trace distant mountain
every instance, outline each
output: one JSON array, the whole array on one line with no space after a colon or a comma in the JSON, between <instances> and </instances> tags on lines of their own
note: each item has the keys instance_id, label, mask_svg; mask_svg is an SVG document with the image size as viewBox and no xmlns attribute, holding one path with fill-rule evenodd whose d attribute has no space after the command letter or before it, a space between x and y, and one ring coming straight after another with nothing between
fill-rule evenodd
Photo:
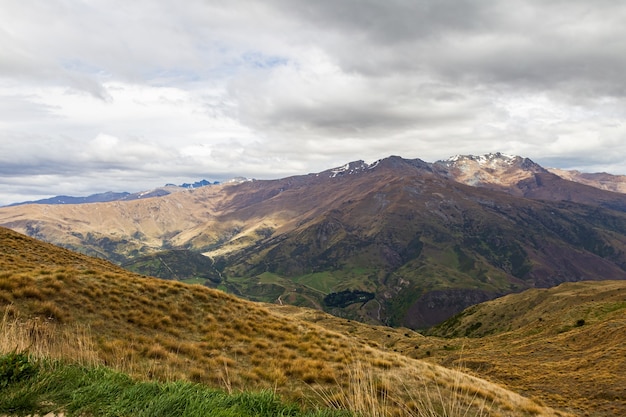
<instances>
[{"instance_id":1,"label":"distant mountain","mask_svg":"<svg viewBox=\"0 0 626 417\"><path fill-rule=\"evenodd\" d=\"M63 196L57 196L49 198L31 201L21 202L11 204L8 206L14 206L32 204L75 204L98 203L116 201L128 201L156 197L161 197L169 194L173 192L179 191L179 188L186 189L192 189L206 186L219 184L219 181L211 182L204 179L193 183L184 183L180 185L167 184L163 187L152 190L132 193L128 192L114 192L110 191L102 193L93 194L86 197Z\"/></svg>"},{"instance_id":2,"label":"distant mountain","mask_svg":"<svg viewBox=\"0 0 626 417\"><path fill-rule=\"evenodd\" d=\"M584 173L574 170L567 170L548 168L548 171L564 179L580 183L604 190L622 193L626 193L626 175L614 175L606 173Z\"/></svg>"},{"instance_id":3,"label":"distant mountain","mask_svg":"<svg viewBox=\"0 0 626 417\"><path fill-rule=\"evenodd\" d=\"M434 168L457 181L471 186L498 187L505 189L516 186L521 181L526 180L532 177L536 174L545 174L549 171L527 158L523 158L519 156L513 156L500 153L492 153L480 156L466 155L458 155L450 158L444 161L438 161L433 164Z\"/></svg>"},{"instance_id":4,"label":"distant mountain","mask_svg":"<svg viewBox=\"0 0 626 417\"><path fill-rule=\"evenodd\" d=\"M109 191L109 192L95 194L85 197L78 197L62 195L44 199L14 203L9 206L13 206L31 204L79 204L114 201L126 199L125 198L131 194L127 192L113 192Z\"/></svg>"},{"instance_id":5,"label":"distant mountain","mask_svg":"<svg viewBox=\"0 0 626 417\"><path fill-rule=\"evenodd\" d=\"M219 183L218 181L210 182L204 179L203 180L197 181L193 183L184 183L178 186L180 187L189 189L212 185L218 185Z\"/></svg>"},{"instance_id":6,"label":"distant mountain","mask_svg":"<svg viewBox=\"0 0 626 417\"><path fill-rule=\"evenodd\" d=\"M206 255L211 261L208 274L220 277L219 287L250 299L307 306L368 322L422 328L441 322L466 307L505 294L535 287L548 287L569 281L613 279L626 279L626 195L605 191L561 178L525 158L494 154L478 157L458 157L434 163L394 156L369 164L360 160L318 173L264 181L251 180L185 190L156 198L72 206L38 205L0 208L0 224L34 237L122 263L139 272L151 274L158 260L128 261L140 255L165 257L162 251L183 249ZM179 279L194 278L175 273Z\"/></svg>"}]
</instances>

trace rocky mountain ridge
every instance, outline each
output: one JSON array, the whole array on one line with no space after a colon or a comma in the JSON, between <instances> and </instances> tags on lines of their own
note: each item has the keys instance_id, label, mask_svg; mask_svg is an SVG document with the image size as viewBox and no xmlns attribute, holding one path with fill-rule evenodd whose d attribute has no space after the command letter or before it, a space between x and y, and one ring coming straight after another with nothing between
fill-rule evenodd
<instances>
[{"instance_id":1,"label":"rocky mountain ridge","mask_svg":"<svg viewBox=\"0 0 626 417\"><path fill-rule=\"evenodd\" d=\"M553 168L545 168L529 159L524 157L495 152L482 155L456 155L444 160L439 160L429 165L435 170L453 180L472 186L503 186L504 191L522 180L531 178L535 174L546 174L551 173L563 179L583 184L606 191L626 193L626 176L606 173L585 173L575 170L569 170ZM164 196L181 189L193 189L213 185L220 185L219 181L210 182L204 179L191 183L185 183L178 185L169 183L162 187L140 192L117 192L109 191L82 197L61 195L33 201L27 201L14 203L8 206L32 204L79 204L99 202L122 201ZM339 176L354 174L366 170L375 168L382 160L368 164L361 159L320 173L310 175L327 175L332 178ZM236 177L224 183L233 184L254 180L242 177Z\"/></svg>"},{"instance_id":2,"label":"rocky mountain ridge","mask_svg":"<svg viewBox=\"0 0 626 417\"><path fill-rule=\"evenodd\" d=\"M517 156L508 155L497 152L478 156L470 155L457 155L443 161L438 161L433 164L436 169L453 179L457 181L468 185L475 186L498 185L506 187L511 186L522 180L529 178L538 173L547 173L548 171L528 158Z\"/></svg>"}]
</instances>

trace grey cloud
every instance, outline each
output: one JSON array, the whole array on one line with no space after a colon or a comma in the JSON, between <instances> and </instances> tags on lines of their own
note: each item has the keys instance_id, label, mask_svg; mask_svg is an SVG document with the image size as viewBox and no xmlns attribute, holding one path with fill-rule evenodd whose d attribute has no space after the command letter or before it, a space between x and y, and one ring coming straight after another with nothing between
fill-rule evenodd
<instances>
[{"instance_id":1,"label":"grey cloud","mask_svg":"<svg viewBox=\"0 0 626 417\"><path fill-rule=\"evenodd\" d=\"M329 135L370 137L401 130L417 130L430 124L474 124L486 140L497 135L480 126L486 119L495 126L518 121L509 118L498 103L500 96L526 94L547 95L554 105L561 103L566 109L582 105L597 109L597 101L607 97L623 98L626 89L622 75L626 70L626 51L620 40L626 38L626 28L623 24L626 6L609 2L600 2L591 6L585 1L558 2L520 1L492 3L477 1L435 2L403 1L385 2L317 2L295 3L278 1L282 11L303 21L303 31L295 38L302 43L308 37L318 36L316 45L322 45L326 59L337 67L344 77L333 84L334 73L324 76L318 86L305 77L293 76L284 84L272 76L285 77L285 72L269 72L250 83L240 83L237 93L243 123L272 132L282 129L296 135L318 133L320 137ZM509 135L508 143L523 143L534 140L523 135L537 135L544 141L555 141L560 132L552 132L536 120L526 118L514 124L499 130L500 136ZM446 96L431 89L432 84L446 85L450 97L457 97L457 104L443 105L438 98ZM480 141L481 137L468 136L468 140ZM493 147L503 142L492 139ZM344 89L343 96L337 94L337 89ZM461 141L466 139L456 136L452 140ZM523 151L529 147L514 145ZM396 83L386 82L392 76Z\"/></svg>"},{"instance_id":2,"label":"grey cloud","mask_svg":"<svg viewBox=\"0 0 626 417\"><path fill-rule=\"evenodd\" d=\"M16 177L27 175L36 175L43 172L56 175L77 175L83 172L96 171L135 170L140 171L155 160L167 160L168 154L158 147L132 140L120 141L116 138L105 135L101 135L86 143L67 136L29 135L4 133L3 140L0 144L0 172L3 176Z\"/></svg>"},{"instance_id":3,"label":"grey cloud","mask_svg":"<svg viewBox=\"0 0 626 417\"><path fill-rule=\"evenodd\" d=\"M394 71L411 78L416 72L461 83L500 83L540 89L570 88L572 94L619 95L625 93L620 78L626 68L626 48L621 40L626 36L626 28L623 24L626 13L626 6L618 2L599 2L592 5L586 1L553 2L535 1L488 2L480 1L441 1L437 2L408 0L387 2L331 1L298 3L278 2L282 7L317 31L327 31L332 34L321 38L326 50L347 71L357 71L372 76L386 75Z\"/></svg>"},{"instance_id":4,"label":"grey cloud","mask_svg":"<svg viewBox=\"0 0 626 417\"><path fill-rule=\"evenodd\" d=\"M482 27L489 6L484 2L477 4L471 1L459 0L442 0L438 1L418 0L394 0L383 2L372 0L363 1L359 0L338 1L326 0L314 2L276 0L275 4L279 5L280 9L293 15L307 24L312 25L319 29L327 29L350 35L355 39L362 39L387 46L404 43L424 38L433 39L448 31L461 32L473 30Z\"/></svg>"},{"instance_id":5,"label":"grey cloud","mask_svg":"<svg viewBox=\"0 0 626 417\"><path fill-rule=\"evenodd\" d=\"M485 99L456 86L422 80L412 80L401 76L379 77L373 80L358 74L344 74L332 71L320 78L315 74L302 73L296 69L288 68L281 71L259 74L248 79L240 79L233 83L231 93L238 99L241 121L269 132L290 132L294 134L302 134L312 130L330 137L357 136L366 137L392 135L399 131L452 123L463 123L472 119L476 113L491 105Z\"/></svg>"},{"instance_id":6,"label":"grey cloud","mask_svg":"<svg viewBox=\"0 0 626 417\"><path fill-rule=\"evenodd\" d=\"M101 2L68 6L59 11L43 2L28 9L28 16L17 7L12 20L20 23L31 22L6 43L13 47L5 51L7 65L27 61L31 71L44 77L37 67L41 63L54 78L63 74L70 80L77 77L67 65L79 57L89 74L90 81L75 79L75 86L97 94L98 76L115 74L130 80L144 78L160 70L182 70L202 76L246 64L237 58L241 53L259 51L289 59L293 50L313 44L319 45L344 71L356 71L368 76L384 76L396 72L410 78L417 72L435 78L445 77L454 82L492 83L497 82L519 84L540 88L555 88L565 83L581 81L598 94L623 94L619 78L625 68L626 56L623 52L625 6L618 2L594 2L593 7L586 1L553 2L537 1L488 2L472 0L428 1L424 0L362 1L294 1L275 0L262 3L242 1L225 4L191 1L181 8L169 2Z\"/></svg>"},{"instance_id":7,"label":"grey cloud","mask_svg":"<svg viewBox=\"0 0 626 417\"><path fill-rule=\"evenodd\" d=\"M392 154L435 160L459 153L502 151L554 162L565 156L569 163L623 167L626 109L626 46L626 4L608 0L513 0L499 3L479 0L406 0L234 1L188 0L184 5L170 0L31 2L4 0L0 20L0 171L15 180L32 176L44 181L46 173L71 182L98 184L98 177L122 182L121 178L140 178L147 187L157 176L167 182L177 175L222 177L241 175L265 178L320 170L355 159L372 160Z\"/></svg>"},{"instance_id":8,"label":"grey cloud","mask_svg":"<svg viewBox=\"0 0 626 417\"><path fill-rule=\"evenodd\" d=\"M4 49L0 67L0 75L28 79L42 83L67 86L88 92L97 97L106 98L101 85L103 81L113 76L126 80L139 80L148 75L153 74L155 69L174 68L180 63L185 67L192 66L200 67L199 56L190 33L185 31L180 20L175 18L181 13L169 13L169 2L122 2L116 1L106 2L96 1L87 3L79 2L52 3L48 2L10 3L9 7L4 7L0 23L8 29L0 32L0 39L10 47Z\"/></svg>"}]
</instances>

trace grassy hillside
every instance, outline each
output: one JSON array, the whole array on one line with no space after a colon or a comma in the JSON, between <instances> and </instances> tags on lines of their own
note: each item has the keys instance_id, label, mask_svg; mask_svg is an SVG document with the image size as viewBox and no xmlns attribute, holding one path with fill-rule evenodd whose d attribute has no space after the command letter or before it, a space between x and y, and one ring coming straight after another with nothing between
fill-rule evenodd
<instances>
[{"instance_id":1,"label":"grassy hillside","mask_svg":"<svg viewBox=\"0 0 626 417\"><path fill-rule=\"evenodd\" d=\"M429 331L425 336L406 329L364 325L360 323L326 315L311 310L276 308L276 312L289 315L346 334L357 335L379 349L404 354L405 356L460 369L505 386L552 407L569 410L577 415L603 417L626 415L626 283L622 281L600 281L563 284L552 289L535 289L497 299L472 307Z\"/></svg>"},{"instance_id":2,"label":"grassy hillside","mask_svg":"<svg viewBox=\"0 0 626 417\"><path fill-rule=\"evenodd\" d=\"M354 408L371 400L386 411L385 415L418 415L420 409L430 408L441 412L452 405L472 416L486 409L490 414L507 416L564 415L483 380L381 348L378 344L359 335L345 334L267 307L238 299L219 291L200 286L160 280L133 274L109 263L64 250L0 228L0 313L3 317L0 348L5 352L30 348L46 358L75 359L121 370L141 380L186 380L234 392L245 390L270 389L287 399L309 407L320 403L340 407Z\"/></svg>"},{"instance_id":3,"label":"grassy hillside","mask_svg":"<svg viewBox=\"0 0 626 417\"><path fill-rule=\"evenodd\" d=\"M432 330L430 334L452 337L447 343L456 347L463 347L462 352L444 351L438 362L449 365L459 360L475 372L525 393L539 397L552 406L573 406L594 416L626 416L626 283L617 281L568 283L551 289L530 290L523 293L508 296L470 308Z\"/></svg>"}]
</instances>

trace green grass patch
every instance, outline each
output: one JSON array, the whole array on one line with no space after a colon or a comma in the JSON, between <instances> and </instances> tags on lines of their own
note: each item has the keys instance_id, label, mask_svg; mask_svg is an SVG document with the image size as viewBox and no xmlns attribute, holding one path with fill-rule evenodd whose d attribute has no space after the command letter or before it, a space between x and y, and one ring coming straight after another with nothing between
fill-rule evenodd
<instances>
[{"instance_id":1,"label":"green grass patch","mask_svg":"<svg viewBox=\"0 0 626 417\"><path fill-rule=\"evenodd\" d=\"M341 281L336 275L336 274L330 271L326 271L322 272L314 273L293 278L293 280L299 284L303 285L318 291L324 294L332 293L332 289Z\"/></svg>"},{"instance_id":2,"label":"green grass patch","mask_svg":"<svg viewBox=\"0 0 626 417\"><path fill-rule=\"evenodd\" d=\"M304 410L295 405L284 402L271 391L229 393L193 383L180 381L163 383L159 382L143 382L134 380L127 375L103 367L89 368L58 363L49 363L32 367L38 371L26 374L19 378L9 380L7 384L0 389L0 415L15 416L40 415L63 412L68 416L133 416L137 417L182 416L213 416L217 417L254 416L290 416L294 417L307 416L349 416L347 412L324 409ZM13 363L15 358L8 358Z\"/></svg>"},{"instance_id":3,"label":"green grass patch","mask_svg":"<svg viewBox=\"0 0 626 417\"><path fill-rule=\"evenodd\" d=\"M373 285L371 276L376 272L366 268L350 268L333 271L326 271L308 274L292 278L292 281L317 291L325 295L334 292L345 290L351 290L358 289L366 291L371 291Z\"/></svg>"},{"instance_id":4,"label":"green grass patch","mask_svg":"<svg viewBox=\"0 0 626 417\"><path fill-rule=\"evenodd\" d=\"M608 315L616 311L626 309L626 302L606 302L602 303L599 309L596 309L597 319L604 319Z\"/></svg>"},{"instance_id":5,"label":"green grass patch","mask_svg":"<svg viewBox=\"0 0 626 417\"><path fill-rule=\"evenodd\" d=\"M194 277L195 278L184 279L180 280L181 282L192 285L196 284L199 285L204 285L207 280L206 278L202 278Z\"/></svg>"},{"instance_id":6,"label":"green grass patch","mask_svg":"<svg viewBox=\"0 0 626 417\"><path fill-rule=\"evenodd\" d=\"M259 275L258 274L259 283L266 284L281 284L285 282L285 279L279 275L274 273L269 272L265 272Z\"/></svg>"},{"instance_id":7,"label":"green grass patch","mask_svg":"<svg viewBox=\"0 0 626 417\"><path fill-rule=\"evenodd\" d=\"M254 279L252 279L248 276L228 276L227 281L226 279L227 282L239 285L243 284L247 284L252 281L254 281Z\"/></svg>"}]
</instances>

